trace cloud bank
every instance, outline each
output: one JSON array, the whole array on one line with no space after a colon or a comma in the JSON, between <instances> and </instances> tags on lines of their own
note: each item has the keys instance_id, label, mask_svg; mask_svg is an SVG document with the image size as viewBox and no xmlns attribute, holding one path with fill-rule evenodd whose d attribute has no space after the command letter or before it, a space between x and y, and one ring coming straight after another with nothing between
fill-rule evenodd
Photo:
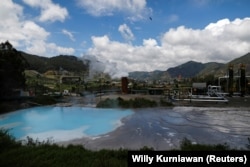
<instances>
[{"instance_id":1,"label":"cloud bank","mask_svg":"<svg viewBox=\"0 0 250 167\"><path fill-rule=\"evenodd\" d=\"M112 41L107 35L101 36L93 36L92 39L93 46L88 50L88 54L96 56L98 60L103 61L109 60L112 63L117 64L118 72L145 71L164 70L186 62L192 60L205 63L208 62L226 62L243 55L250 51L250 35L249 31L250 23L250 18L246 18L242 19L236 19L232 21L228 19L223 19L216 22L208 24L204 29L193 29L182 26L170 29L166 32L162 34L160 40L154 39L152 38L143 40L143 44L138 46L126 43L122 43L117 41Z\"/></svg>"}]
</instances>

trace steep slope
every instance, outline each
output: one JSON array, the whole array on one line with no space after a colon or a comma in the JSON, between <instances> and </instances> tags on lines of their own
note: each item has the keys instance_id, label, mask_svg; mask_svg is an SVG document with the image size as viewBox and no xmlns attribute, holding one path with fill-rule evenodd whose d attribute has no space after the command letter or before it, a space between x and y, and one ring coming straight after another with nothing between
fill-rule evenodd
<instances>
[{"instance_id":1,"label":"steep slope","mask_svg":"<svg viewBox=\"0 0 250 167\"><path fill-rule=\"evenodd\" d=\"M184 78L188 78L196 76L196 75L200 73L199 72L205 68L205 65L199 62L191 61L188 62L183 64L176 67L169 68L167 71L170 75L172 78L176 78L176 77L180 76Z\"/></svg>"},{"instance_id":2,"label":"steep slope","mask_svg":"<svg viewBox=\"0 0 250 167\"><path fill-rule=\"evenodd\" d=\"M234 66L234 73L237 74L238 72L238 70L241 64L244 64L246 67L246 75L250 75L250 53L248 53L244 55L229 62L225 64L225 65L218 69L218 71L214 74L217 76L222 76L227 74L227 70L230 63L231 64Z\"/></svg>"},{"instance_id":3,"label":"steep slope","mask_svg":"<svg viewBox=\"0 0 250 167\"><path fill-rule=\"evenodd\" d=\"M87 70L87 66L83 63L83 61L74 56L62 55L54 57L53 57L49 59L49 64L51 64L55 70L61 69L61 68L68 71L75 72L82 72Z\"/></svg>"},{"instance_id":4,"label":"steep slope","mask_svg":"<svg viewBox=\"0 0 250 167\"><path fill-rule=\"evenodd\" d=\"M53 68L52 66L48 64L48 62L49 58L45 57L42 57L34 55L28 54L24 52L21 52L22 56L26 59L29 65L28 69L31 70L35 70L39 72L39 73L43 73L52 68Z\"/></svg>"},{"instance_id":5,"label":"steep slope","mask_svg":"<svg viewBox=\"0 0 250 167\"><path fill-rule=\"evenodd\" d=\"M217 74L222 75L223 73L224 72L220 70L221 68L225 66L226 65L222 63L212 62L208 62L210 63L206 63L205 62L204 67L197 75L198 76L202 76L213 75L217 73Z\"/></svg>"},{"instance_id":6,"label":"steep slope","mask_svg":"<svg viewBox=\"0 0 250 167\"><path fill-rule=\"evenodd\" d=\"M74 56L62 55L49 58L45 57L42 57L21 52L24 58L26 59L29 64L28 70L35 70L39 72L39 73L43 73L49 70L59 70L61 69L66 70L72 72L81 72L86 71L88 67L83 62L83 61Z\"/></svg>"},{"instance_id":7,"label":"steep slope","mask_svg":"<svg viewBox=\"0 0 250 167\"><path fill-rule=\"evenodd\" d=\"M246 74L249 75L250 75L250 53L246 53L248 54L242 56L242 57L237 58L233 60L228 63L227 62L227 66L228 64L232 64L234 65L234 69L235 71L238 67L239 69L240 64L244 64L246 67Z\"/></svg>"}]
</instances>

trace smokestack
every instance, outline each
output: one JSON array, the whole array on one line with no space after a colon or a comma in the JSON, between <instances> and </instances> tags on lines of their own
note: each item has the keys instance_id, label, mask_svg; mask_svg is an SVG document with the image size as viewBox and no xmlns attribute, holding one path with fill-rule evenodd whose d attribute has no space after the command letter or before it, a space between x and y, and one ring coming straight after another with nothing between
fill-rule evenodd
<instances>
[{"instance_id":1,"label":"smokestack","mask_svg":"<svg viewBox=\"0 0 250 167\"><path fill-rule=\"evenodd\" d=\"M246 77L245 70L245 66L246 65L242 64L240 66L240 84L241 96L244 96L245 95L246 87Z\"/></svg>"},{"instance_id":2,"label":"smokestack","mask_svg":"<svg viewBox=\"0 0 250 167\"><path fill-rule=\"evenodd\" d=\"M233 68L233 64L229 64L228 71L229 76L228 85L229 96L232 96L233 94L233 83L234 75L233 77L234 73Z\"/></svg>"},{"instance_id":3,"label":"smokestack","mask_svg":"<svg viewBox=\"0 0 250 167\"><path fill-rule=\"evenodd\" d=\"M127 77L123 77L121 78L122 88L122 93L127 94L128 92L128 78Z\"/></svg>"}]
</instances>

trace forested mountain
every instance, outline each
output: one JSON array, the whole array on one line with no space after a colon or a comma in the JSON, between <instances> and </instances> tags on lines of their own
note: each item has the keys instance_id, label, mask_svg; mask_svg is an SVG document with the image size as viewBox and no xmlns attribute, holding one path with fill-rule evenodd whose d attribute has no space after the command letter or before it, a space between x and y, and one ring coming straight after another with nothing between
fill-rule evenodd
<instances>
[{"instance_id":1,"label":"forested mountain","mask_svg":"<svg viewBox=\"0 0 250 167\"><path fill-rule=\"evenodd\" d=\"M87 70L87 65L83 63L83 61L74 56L62 55L57 56L49 58L45 57L42 57L21 52L24 58L26 59L29 64L28 70L35 70L39 72L39 73L43 73L49 70L66 70L72 72L83 72Z\"/></svg>"},{"instance_id":2,"label":"forested mountain","mask_svg":"<svg viewBox=\"0 0 250 167\"><path fill-rule=\"evenodd\" d=\"M190 61L188 62L183 64L176 67L171 68L170 67L167 71L173 79L174 78L175 78L179 76L186 78L188 78L196 76L199 72L205 68L205 64L199 63L201 62Z\"/></svg>"}]
</instances>

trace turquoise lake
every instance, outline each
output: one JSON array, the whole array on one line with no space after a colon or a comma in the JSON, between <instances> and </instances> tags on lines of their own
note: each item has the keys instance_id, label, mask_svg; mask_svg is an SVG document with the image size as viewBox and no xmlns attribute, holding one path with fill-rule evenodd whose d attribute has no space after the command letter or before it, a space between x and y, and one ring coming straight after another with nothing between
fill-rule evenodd
<instances>
[{"instance_id":1,"label":"turquoise lake","mask_svg":"<svg viewBox=\"0 0 250 167\"><path fill-rule=\"evenodd\" d=\"M10 134L11 134L17 139L24 139L28 136L41 141L51 139L56 142L72 140L73 139L85 137L97 137L100 135L105 134L116 129L118 127L122 125L121 119L135 113L131 110L109 109L103 109L83 107L53 107L49 106L47 107L38 107L20 110L11 113L0 115L0 128L9 129Z\"/></svg>"}]
</instances>

